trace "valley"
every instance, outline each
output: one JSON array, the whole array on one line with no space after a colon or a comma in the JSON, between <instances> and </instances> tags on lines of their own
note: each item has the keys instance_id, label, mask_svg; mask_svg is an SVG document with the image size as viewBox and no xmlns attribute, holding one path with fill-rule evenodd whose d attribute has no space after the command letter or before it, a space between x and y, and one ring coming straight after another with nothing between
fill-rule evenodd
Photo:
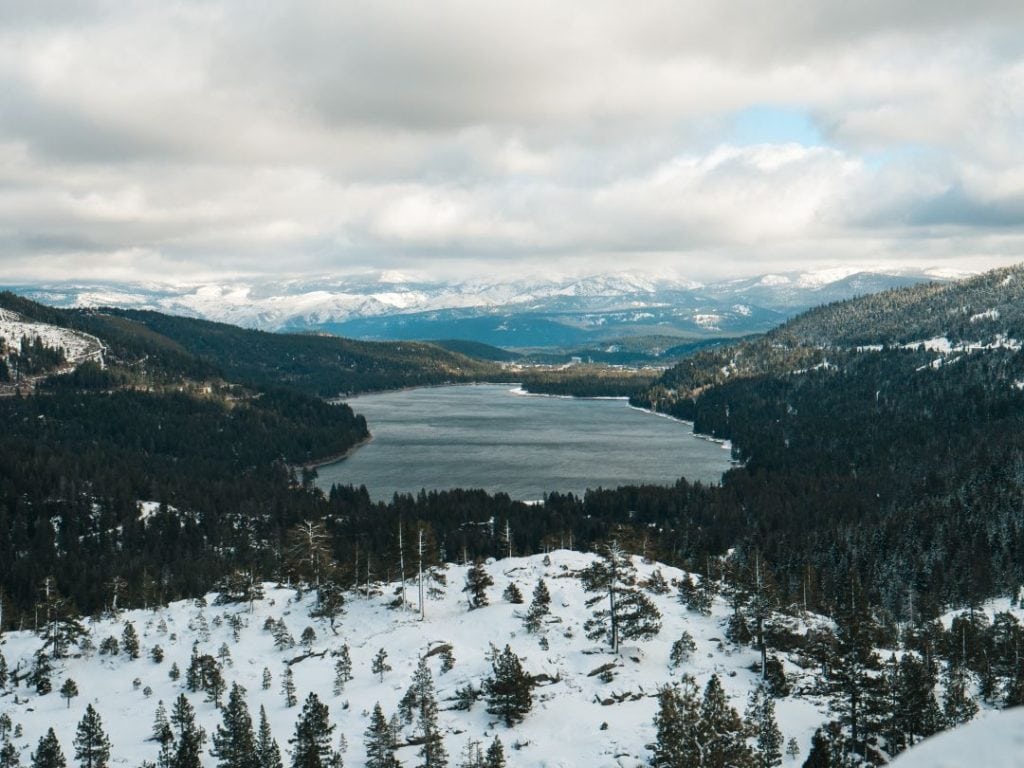
<instances>
[{"instance_id":1,"label":"valley","mask_svg":"<svg viewBox=\"0 0 1024 768\"><path fill-rule=\"evenodd\" d=\"M566 750L582 750L595 765L647 765L668 735L664 711L701 698L715 673L738 714L763 670L781 731L797 748L783 763L881 765L909 750L922 738L1024 701L1024 669L1018 660L1024 531L1024 399L1019 320L1021 268L1007 268L956 283L909 287L812 309L761 336L699 349L670 367L635 371L579 363L538 368L471 343L367 342L311 335L275 334L148 311L53 309L8 293L0 297L8 321L46 327L47 338L86 333L103 346L103 362L80 359L68 370L40 339L36 391L0 400L6 432L0 436L0 625L9 671L0 702L21 713L22 734L7 741L26 760L45 718L57 715L62 675L87 679L107 702L135 664L89 648L128 617L151 646L163 612L178 625L177 644L159 643L181 668L196 639L226 684L235 678L264 707L281 748L298 712L254 690L254 666L271 666L266 637L245 616L205 614L222 592L264 583L258 615L310 623L309 649L292 654L296 690L330 700L331 721L346 737L351 765L365 764L358 745L378 697L390 719L408 682L353 684L348 710L325 686L335 636L350 645L355 668L365 668L377 637L405 678L434 640L467 661L458 686L484 687L488 668L476 619L487 614L487 640L510 645L539 680L537 703L592 719L608 710L583 746L558 718L524 720L505 756L508 765L572 764ZM587 640L582 574L610 544L636 556L637 582L615 587L610 600L632 606L637 583L661 616L659 630L623 643L598 681L599 636ZM522 573L521 592L540 574L560 584L559 638L539 639L517 625L523 611L498 602L468 610L461 586L477 567L502 586ZM442 707L436 731L449 754L507 732L480 716L476 702L465 716ZM113 714L126 765L148 760L176 768L154 743L137 738L136 708ZM433 617L410 584L422 561L423 573L449 574ZM508 391L511 365L531 392L629 397L632 403L523 396ZM690 666L669 669L664 656L683 628L697 644ZM207 646L234 624L250 670ZM741 765L754 764L764 749L750 724L731 743ZM94 638L73 631L64 653L47 652L57 626L72 626L88 615ZM220 711L196 690L184 691L207 729L214 729ZM137 674L142 698L176 697L181 684L150 681ZM395 747L411 763L419 735L398 723ZM693 431L732 446L694 439L687 426L637 409L691 421ZM48 663L54 691L35 685ZM437 667L437 692L454 693ZM309 468L349 451L341 463Z\"/></svg>"}]
</instances>

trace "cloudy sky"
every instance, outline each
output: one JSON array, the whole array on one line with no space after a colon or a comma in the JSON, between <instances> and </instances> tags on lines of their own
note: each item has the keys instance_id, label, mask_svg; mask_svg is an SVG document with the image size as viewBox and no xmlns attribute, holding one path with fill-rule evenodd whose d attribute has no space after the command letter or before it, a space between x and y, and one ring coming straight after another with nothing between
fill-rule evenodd
<instances>
[{"instance_id":1,"label":"cloudy sky","mask_svg":"<svg viewBox=\"0 0 1024 768\"><path fill-rule=\"evenodd\" d=\"M480 1L302 0L0 1L0 279L188 280L225 275L336 273L367 268L408 269L443 276L636 269L705 279L795 268L896 264L974 269L1024 258L1024 2L973 0L774 0L739 2Z\"/></svg>"}]
</instances>

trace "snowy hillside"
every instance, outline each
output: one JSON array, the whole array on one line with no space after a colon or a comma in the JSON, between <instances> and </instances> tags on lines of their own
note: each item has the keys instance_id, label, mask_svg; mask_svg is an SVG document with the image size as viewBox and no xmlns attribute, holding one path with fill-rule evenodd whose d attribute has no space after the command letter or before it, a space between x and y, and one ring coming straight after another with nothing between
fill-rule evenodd
<instances>
[{"instance_id":1,"label":"snowy hillside","mask_svg":"<svg viewBox=\"0 0 1024 768\"><path fill-rule=\"evenodd\" d=\"M990 713L962 727L936 735L898 757L892 764L894 768L1020 768L1024 763L1024 706L1013 709Z\"/></svg>"},{"instance_id":2,"label":"snowy hillside","mask_svg":"<svg viewBox=\"0 0 1024 768\"><path fill-rule=\"evenodd\" d=\"M46 347L63 349L70 365L76 365L87 360L102 362L103 344L96 338L84 333L44 323L24 321L18 314L8 310L0 309L0 337L6 340L9 345L17 345L23 337L32 340L39 338Z\"/></svg>"},{"instance_id":3,"label":"snowy hillside","mask_svg":"<svg viewBox=\"0 0 1024 768\"><path fill-rule=\"evenodd\" d=\"M265 597L253 604L216 605L214 594L202 605L190 600L152 611L136 610L88 624L94 646L111 636L121 639L125 621L134 625L142 642L139 659L93 651L55 662L51 693L41 697L25 681L0 697L0 707L21 730L14 742L24 764L45 730L53 726L66 754L70 754L75 727L90 702L101 715L112 744L112 764L131 767L157 758L158 744L150 739L158 700L167 707L183 692L194 641L199 654L230 653L222 668L225 681L243 684L253 718L264 705L276 739L285 751L305 697L313 691L329 706L331 719L347 742L346 766L364 765L363 737L371 711L378 700L388 716L395 712L421 655L450 644L455 667L442 673L442 654L430 655L445 745L454 767L468 740L488 745L496 734L504 744L509 766L640 766L649 760L658 687L689 672L701 687L716 673L733 705L741 714L757 676L750 670L757 653L723 641L723 626L730 609L717 599L710 616L685 611L673 591L652 597L663 614L663 628L653 640L625 644L617 657L606 646L586 638L582 624L591 616L579 581L571 575L593 562L593 556L558 550L546 563L543 556L502 560L486 566L495 583L487 590L491 605L469 611L463 589L467 568L449 565L444 597L427 601L424 622L412 607L404 612L388 607L395 585L382 596L349 598L335 634L326 619L309 618L313 594L297 599L295 590L267 586ZM478 689L492 667L486 659L491 644L500 649L508 643L537 682L533 707L521 724L506 729L478 700L468 712L451 709L457 690L468 684ZM790 696L777 702L777 717L785 739L796 738L803 761L813 732L827 714L816 699ZM25 676L41 640L30 632L8 632L3 650L11 671ZM539 634L525 632L523 618L536 582L543 577L551 595L550 614ZM270 620L282 620L296 640L310 626L316 635L308 651L300 644L279 651L272 633L263 627ZM211 735L222 716L201 692L188 694L203 728ZM334 695L336 652L346 643L350 649L353 679ZM669 668L670 646L685 631L691 633L697 649L676 669ZM287 707L282 691L283 673L291 665L299 706ZM381 681L371 670L372 660L382 647L392 668ZM510 581L518 585L527 603L516 606L501 598ZM68 677L75 681L81 694L68 705L58 692ZM415 765L417 746L399 747L399 760ZM656 567L636 560L640 577L649 577ZM678 579L682 572L661 566L665 579ZM598 670L611 664L611 681L603 682ZM155 645L165 652L160 664L151 658ZM167 674L176 663L182 677L174 681ZM413 728L405 727L400 745L413 735ZM263 688L264 668L271 674L269 689ZM416 587L409 583L409 602L415 602ZM786 671L796 676L801 670L787 662ZM216 760L204 753L203 764L213 766ZM786 757L783 765L799 764L797 759Z\"/></svg>"}]
</instances>

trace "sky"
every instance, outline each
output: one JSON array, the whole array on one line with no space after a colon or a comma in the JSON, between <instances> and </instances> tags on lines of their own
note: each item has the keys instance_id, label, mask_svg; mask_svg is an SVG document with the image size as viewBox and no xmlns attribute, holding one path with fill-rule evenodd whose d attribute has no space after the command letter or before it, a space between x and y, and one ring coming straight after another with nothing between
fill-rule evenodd
<instances>
[{"instance_id":1,"label":"sky","mask_svg":"<svg viewBox=\"0 0 1024 768\"><path fill-rule=\"evenodd\" d=\"M405 269L444 278L628 270L701 279L855 265L976 269L1024 260L1024 8L1020 0L768 0L644 2L497 0L297 0L285 3L262 0L0 0L0 280L187 281L231 276L326 275L369 269Z\"/></svg>"}]
</instances>

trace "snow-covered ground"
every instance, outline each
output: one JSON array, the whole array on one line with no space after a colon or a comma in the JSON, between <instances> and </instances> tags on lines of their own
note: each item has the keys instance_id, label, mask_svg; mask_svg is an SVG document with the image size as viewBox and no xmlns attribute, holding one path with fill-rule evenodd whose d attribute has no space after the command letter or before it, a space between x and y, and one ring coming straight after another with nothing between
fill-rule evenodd
<instances>
[{"instance_id":1,"label":"snow-covered ground","mask_svg":"<svg viewBox=\"0 0 1024 768\"><path fill-rule=\"evenodd\" d=\"M486 566L496 584L488 589L491 605L469 612L462 590L466 568L449 565L445 597L426 604L426 619L420 622L417 611L389 609L395 585L376 598L352 597L334 635L326 620L309 618L313 594L297 599L295 591L267 584L266 596L249 612L247 605L203 605L188 600L155 610L134 610L88 624L95 644L111 634L120 639L125 620L134 623L143 649L138 660L95 654L62 660L55 665L52 693L42 697L24 685L0 697L0 709L24 728L16 742L24 763L41 735L52 725L69 756L75 728L88 702L100 712L113 745L113 765L134 766L157 757L158 745L149 739L158 700L168 706L182 691L194 640L200 652L215 655L225 643L233 660L224 668L225 681L243 684L252 713L265 706L277 741L286 749L304 698L312 690L330 707L331 718L347 741L346 766L364 765L363 733L375 701L390 715L408 686L419 656L442 642L452 644L456 666L442 675L438 656L431 656L447 749L454 765L469 738L487 744L496 733L506 746L509 766L637 766L647 764L658 686L689 672L702 685L716 672L741 714L754 683L755 652L724 643L723 627L730 608L717 599L710 617L688 612L678 603L675 592L653 596L663 615L663 628L656 639L624 647L618 657L584 635L583 622L590 616L579 580L570 576L590 563L592 555L557 550L545 566L543 556L502 560ZM471 682L476 688L491 671L486 656L491 643L501 649L507 642L522 659L528 672L555 680L535 689L534 707L521 725L507 730L486 713L483 701L467 712L447 709L456 690ZM786 757L783 765L798 765L805 759L814 729L828 717L822 701L791 696L777 702L777 717L785 738L795 737L802 751L796 761ZM299 706L286 708L280 685L286 662L306 653L300 646L279 651L263 625L268 618L282 619L297 640L307 625L315 630L314 655L292 664ZM522 619L536 583L543 576L552 595L550 620L544 631L549 647L524 630ZM11 669L26 670L41 641L30 632L7 632L3 651ZM332 694L334 660L329 651L350 645L354 676L339 697ZM693 636L698 650L680 669L669 669L670 644L685 630ZM188 694L202 726L211 734L221 719L219 711L198 693ZM370 670L371 659L383 647L393 668L380 683ZM527 603L515 606L501 599L509 580L517 583ZM68 705L57 692L68 676L76 681L81 694ZM591 672L612 660L617 664L614 681L606 684ZM677 569L636 562L643 578L658 566L669 581L682 575ZM244 624L235 640L227 617L236 613ZM400 748L398 758L411 765L418 747ZM159 644L166 654L162 664L152 662L149 651ZM273 674L269 691L260 687L264 666ZM173 682L167 675L173 662L181 669L182 679ZM415 601L416 589L410 582L408 600ZM787 673L800 670L787 662Z\"/></svg>"},{"instance_id":2,"label":"snow-covered ground","mask_svg":"<svg viewBox=\"0 0 1024 768\"><path fill-rule=\"evenodd\" d=\"M896 758L891 765L895 768L1021 768L1024 764L1024 706L995 712L982 712L978 718L959 728L941 733L924 741Z\"/></svg>"},{"instance_id":3,"label":"snow-covered ground","mask_svg":"<svg viewBox=\"0 0 1024 768\"><path fill-rule=\"evenodd\" d=\"M75 366L87 360L92 360L103 364L103 345L96 337L80 332L44 323L26 321L16 313L6 310L0 309L0 337L4 338L9 346L16 348L24 336L30 339L40 338L45 346L53 348L63 348L69 364Z\"/></svg>"}]
</instances>

